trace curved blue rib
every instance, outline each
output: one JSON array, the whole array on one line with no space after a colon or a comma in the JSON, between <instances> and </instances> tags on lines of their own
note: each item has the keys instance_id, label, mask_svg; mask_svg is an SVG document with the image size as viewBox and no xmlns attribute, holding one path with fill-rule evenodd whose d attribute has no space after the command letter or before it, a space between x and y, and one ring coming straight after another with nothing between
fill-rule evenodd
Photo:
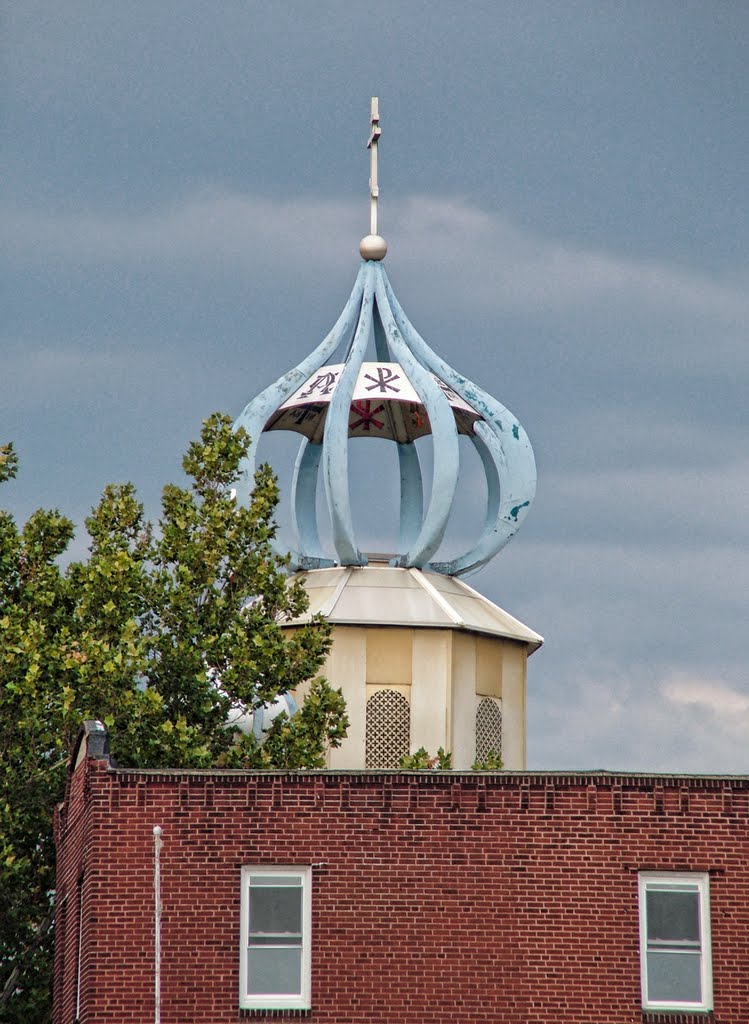
<instances>
[{"instance_id":1,"label":"curved blue rib","mask_svg":"<svg viewBox=\"0 0 749 1024\"><path fill-rule=\"evenodd\" d=\"M375 351L377 360L384 362L389 362L393 361L388 345L386 336L378 310L375 307L374 324Z\"/></svg>"},{"instance_id":2,"label":"curved blue rib","mask_svg":"<svg viewBox=\"0 0 749 1024\"><path fill-rule=\"evenodd\" d=\"M423 515L423 488L420 461L414 442L397 443L400 475L400 524L399 547L401 551L407 551L414 545L422 525Z\"/></svg>"},{"instance_id":3,"label":"curved blue rib","mask_svg":"<svg viewBox=\"0 0 749 1024\"><path fill-rule=\"evenodd\" d=\"M469 436L482 461L487 481L487 497L485 517L481 536L475 545L467 552L448 562L433 562L427 567L432 571L454 576L466 574L479 568L491 558L495 552L498 529L506 531L507 527L502 518L500 474L504 465L504 455L500 442L495 433L485 422L479 421L476 425L476 434ZM505 544L517 527L516 525L502 541Z\"/></svg>"},{"instance_id":4,"label":"curved blue rib","mask_svg":"<svg viewBox=\"0 0 749 1024\"><path fill-rule=\"evenodd\" d=\"M342 565L364 565L368 561L360 552L356 543L350 504L348 473L348 435L350 407L355 387L366 350L372 323L374 263L368 262L364 265L363 289L358 320L347 359L330 402L324 428L322 462L325 487L330 515L334 548Z\"/></svg>"},{"instance_id":5,"label":"curved blue rib","mask_svg":"<svg viewBox=\"0 0 749 1024\"><path fill-rule=\"evenodd\" d=\"M322 453L322 445L309 443L307 438L303 438L295 462L291 496L292 524L296 533L300 552L299 560L302 568L309 569L328 567L335 564L333 560L325 556L320 543L317 526L316 492L319 467Z\"/></svg>"},{"instance_id":6,"label":"curved blue rib","mask_svg":"<svg viewBox=\"0 0 749 1024\"><path fill-rule=\"evenodd\" d=\"M386 334L390 350L403 368L426 410L429 417L435 453L440 453L433 460L433 478L430 502L417 537L407 552L394 559L393 564L405 567L423 568L440 545L445 532L457 485L459 466L458 436L453 412L444 393L427 369L417 360L403 339L389 302L386 287L387 278L380 263L375 265L375 293L378 311Z\"/></svg>"},{"instance_id":7,"label":"curved blue rib","mask_svg":"<svg viewBox=\"0 0 749 1024\"><path fill-rule=\"evenodd\" d=\"M250 401L234 422L234 429L243 426L251 437L247 454L240 464L236 483L239 500L247 500L253 488L259 439L265 425L276 410L318 369L327 362L339 346L353 330L359 314L367 264L362 264L350 296L339 318L329 333L316 349L294 368L290 370ZM298 551L289 551L289 565L293 572L303 564L304 556ZM274 540L271 545L276 554L283 555L287 552Z\"/></svg>"},{"instance_id":8,"label":"curved blue rib","mask_svg":"<svg viewBox=\"0 0 749 1024\"><path fill-rule=\"evenodd\" d=\"M481 536L473 547L466 553L448 562L432 562L428 567L435 572L442 572L448 575L461 575L483 563L482 554L491 539L499 510L501 491L497 461L496 442L494 435L490 430L486 443L478 434L468 434L475 450L481 458L487 480L487 502ZM485 428L484 422L479 425Z\"/></svg>"},{"instance_id":9,"label":"curved blue rib","mask_svg":"<svg viewBox=\"0 0 749 1024\"><path fill-rule=\"evenodd\" d=\"M246 482L249 490L253 486L256 456L260 433L272 415L313 373L327 362L342 342L352 331L359 315L366 265L362 265L349 298L338 320L329 333L316 349L294 368L290 370L250 401L234 422L234 429L243 426L250 435L250 446L246 457L241 464L238 481Z\"/></svg>"},{"instance_id":10,"label":"curved blue rib","mask_svg":"<svg viewBox=\"0 0 749 1024\"><path fill-rule=\"evenodd\" d=\"M535 460L527 434L512 413L468 379L459 374L431 350L411 324L401 307L383 270L383 280L396 323L408 345L431 372L436 374L483 417L484 422L478 421L473 429L487 446L499 478L500 500L495 509L493 521L486 521L480 538L471 549L449 563L435 563L430 567L437 571L457 575L479 568L495 555L517 530L526 516L535 494L536 482ZM479 448L482 459L486 465L485 453Z\"/></svg>"}]
</instances>

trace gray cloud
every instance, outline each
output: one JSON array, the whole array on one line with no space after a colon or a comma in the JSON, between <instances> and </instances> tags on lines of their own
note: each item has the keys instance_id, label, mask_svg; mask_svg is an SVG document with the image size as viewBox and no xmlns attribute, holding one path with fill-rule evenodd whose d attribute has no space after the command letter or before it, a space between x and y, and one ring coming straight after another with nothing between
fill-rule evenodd
<instances>
[{"instance_id":1,"label":"gray cloud","mask_svg":"<svg viewBox=\"0 0 749 1024\"><path fill-rule=\"evenodd\" d=\"M454 305L478 306L488 313L506 309L543 313L633 303L685 317L712 318L725 327L745 327L749 318L748 273L743 267L720 278L657 261L627 258L543 237L511 222L506 216L481 209L459 198L417 196L393 203L387 212L395 227L389 233L393 252L406 254L408 278L418 278L416 268L429 271L429 284ZM364 233L361 203L298 199L282 201L207 188L160 209L119 215L82 211L57 215L4 209L5 230L18 260L57 259L85 265L106 261L110 263L207 264L214 260L247 274L266 268L293 267L296 275L312 262L318 275L339 267L360 232Z\"/></svg>"},{"instance_id":2,"label":"gray cloud","mask_svg":"<svg viewBox=\"0 0 749 1024\"><path fill-rule=\"evenodd\" d=\"M749 696L731 688L714 675L689 674L682 668L665 669L662 675L649 674L645 665L636 677L628 677L613 663L592 671L586 666L575 680L565 680L553 703L550 698L531 708L532 759L536 765L548 766L546 750L552 750L561 768L626 768L636 766L637 770L697 773L745 773L745 752L749 734Z\"/></svg>"}]
</instances>

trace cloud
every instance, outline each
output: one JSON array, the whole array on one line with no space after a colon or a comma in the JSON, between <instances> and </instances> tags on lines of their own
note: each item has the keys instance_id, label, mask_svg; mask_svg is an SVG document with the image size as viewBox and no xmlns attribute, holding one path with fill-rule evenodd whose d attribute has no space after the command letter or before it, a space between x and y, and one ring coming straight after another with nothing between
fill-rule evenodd
<instances>
[{"instance_id":1,"label":"cloud","mask_svg":"<svg viewBox=\"0 0 749 1024\"><path fill-rule=\"evenodd\" d=\"M84 393L104 388L114 391L124 376L136 376L148 371L149 363L145 353L139 356L111 339L96 339L96 346L90 341L79 340L75 345L51 342L49 338L36 340L4 338L3 371L7 388L4 398L5 406L27 405L29 391L34 395L34 402L69 401L72 393L79 397Z\"/></svg>"},{"instance_id":2,"label":"cloud","mask_svg":"<svg viewBox=\"0 0 749 1024\"><path fill-rule=\"evenodd\" d=\"M163 274L177 263L180 273L190 264L212 269L217 260L225 271L229 266L245 275L271 267L275 270L295 264L296 273L311 256L315 259L317 280L337 251L342 260L360 236L361 209L339 202L293 200L279 201L205 189L155 210L135 211L129 214L84 210L74 214L58 214L21 210L4 210L5 228L19 259L55 259L83 267L104 262L116 267L153 265Z\"/></svg>"},{"instance_id":3,"label":"cloud","mask_svg":"<svg viewBox=\"0 0 749 1024\"><path fill-rule=\"evenodd\" d=\"M538 503L517 541L471 583L548 639L531 661L528 680L530 763L545 768L599 767L713 771L742 769L749 732L749 698L742 695L741 674L746 663L745 616L748 585L746 423L721 396L741 379L747 356L744 337L749 305L738 271L711 275L664 262L634 259L534 233L506 217L455 197L417 197L387 205L388 269L407 310L420 320L419 306L441 327L427 340L457 366L468 347L450 324L477 323L473 347L478 380L515 409L516 374L492 347L496 321L521 325L531 340L517 367L531 366L534 410L518 409L532 433L539 461ZM316 320L335 319L354 273L357 241L366 228L360 204L307 198L284 201L208 187L157 207L133 209L129 215L94 208L66 213L4 207L5 259L21 280L53 275L86 315L85 335L67 339L35 326L36 336L3 343L9 404L19 422L30 393L41 466L51 450L56 460L39 478L57 492L72 486L89 506L106 478L153 478L146 495L169 477L192 417L215 406L238 406L293 362L292 343L303 354L323 337ZM469 463L453 546L459 547L475 504L477 468ZM88 435L85 461L73 439L77 408L107 455L96 469L96 446ZM708 368L689 393L679 375L687 359ZM579 327L582 339L542 360L546 337L575 338ZM634 369L628 389L622 387L619 370L625 359ZM236 319L221 323L224 301ZM97 291L110 284L96 314Z\"/></svg>"},{"instance_id":4,"label":"cloud","mask_svg":"<svg viewBox=\"0 0 749 1024\"><path fill-rule=\"evenodd\" d=\"M521 227L499 213L481 210L464 200L446 198L415 197L405 203L397 218L399 236L407 237L410 250L423 262L437 247L441 257L446 254L460 280L455 282L458 294L465 285L472 294L477 289L489 307L507 304L522 309L543 307L556 310L635 298L648 304L745 323L749 308L749 299L740 281L722 280L657 261L629 259L598 249L580 247L561 239L547 238ZM468 266L472 272L477 262L485 265L488 271L472 289L459 268ZM465 253L472 253L472 258L466 262Z\"/></svg>"},{"instance_id":5,"label":"cloud","mask_svg":"<svg viewBox=\"0 0 749 1024\"><path fill-rule=\"evenodd\" d=\"M528 721L529 761L533 767L628 767L645 770L742 771L747 762L749 716L714 713L709 707L740 707L747 685L746 603L749 590L749 556L745 543L728 544L720 534L710 543L695 541L689 532L651 544L632 534L627 542L615 532L586 540L584 527L574 523L554 541L548 540L548 526L531 518L518 539L470 583L546 638L545 646L530 659L528 671ZM541 517L558 514L558 504L539 511Z\"/></svg>"},{"instance_id":6,"label":"cloud","mask_svg":"<svg viewBox=\"0 0 749 1024\"><path fill-rule=\"evenodd\" d=\"M608 308L612 303L671 312L680 318L699 316L718 320L724 327L745 327L749 314L745 271L716 277L657 261L629 259L606 251L580 247L560 239L545 238L514 223L499 212L488 211L457 197L415 196L387 207L388 237L392 253L402 253L400 267L407 278L428 279L432 298L449 294L450 304L477 304L489 311L559 312L577 308ZM317 282L333 267L343 270L364 231L361 203L302 198L282 201L207 187L157 209L123 214L86 210L71 214L4 208L2 212L6 233L18 260L56 260L83 266L107 262L115 266L153 264L163 272L173 263L231 268L244 274L289 271L296 277L312 264Z\"/></svg>"},{"instance_id":7,"label":"cloud","mask_svg":"<svg viewBox=\"0 0 749 1024\"><path fill-rule=\"evenodd\" d=\"M560 678L560 693L554 702L533 692L533 665L531 661L529 688L531 695L529 709L530 760L535 767L575 769L586 768L633 769L638 771L707 773L734 772L748 769L746 751L749 739L749 695L711 675L701 676L681 666L665 667L659 672L650 672L647 665L640 665L640 675L615 663L581 664L574 676ZM543 754L545 749L553 751L551 757Z\"/></svg>"},{"instance_id":8,"label":"cloud","mask_svg":"<svg viewBox=\"0 0 749 1024\"><path fill-rule=\"evenodd\" d=\"M546 482L556 473L561 477L578 473L584 466L609 471L635 471L644 475L655 468L688 469L696 466L714 468L719 464L740 464L746 457L746 424L743 416L737 416L730 402L727 411L709 402L707 382L695 400L685 401L672 380L669 387L676 392L672 409L666 408L664 401L653 401L653 395L625 391L611 402L594 406L593 402L569 404L559 403L559 412L563 414L563 423L554 415L551 424L554 457L553 464L542 466ZM539 458L544 459L544 451L539 451Z\"/></svg>"},{"instance_id":9,"label":"cloud","mask_svg":"<svg viewBox=\"0 0 749 1024\"><path fill-rule=\"evenodd\" d=\"M676 544L692 548L698 543L702 545L720 535L722 544L749 544L749 520L746 513L749 496L749 459L729 442L725 451L695 453L692 465L670 466L666 452L661 457L661 464L643 469L628 467L610 467L604 462L581 469L556 472L551 468L544 476L542 484L548 504L557 510L556 534L568 534L573 527L588 537L635 539L644 550L657 541L672 549Z\"/></svg>"},{"instance_id":10,"label":"cloud","mask_svg":"<svg viewBox=\"0 0 749 1024\"><path fill-rule=\"evenodd\" d=\"M749 694L742 693L730 687L720 680L696 676L677 671L661 684L661 692L667 702L675 706L693 708L707 712L721 720L721 728L736 729L749 739Z\"/></svg>"}]
</instances>

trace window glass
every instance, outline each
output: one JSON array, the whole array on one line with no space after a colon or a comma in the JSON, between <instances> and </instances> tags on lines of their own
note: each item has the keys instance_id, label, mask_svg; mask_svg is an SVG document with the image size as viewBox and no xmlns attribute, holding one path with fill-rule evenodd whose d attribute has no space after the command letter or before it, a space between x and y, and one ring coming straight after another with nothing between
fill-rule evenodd
<instances>
[{"instance_id":1,"label":"window glass","mask_svg":"<svg viewBox=\"0 0 749 1024\"><path fill-rule=\"evenodd\" d=\"M299 995L301 988L302 951L301 945L295 948L263 947L251 947L248 954L248 994L253 995L273 994L278 995Z\"/></svg>"},{"instance_id":2,"label":"window glass","mask_svg":"<svg viewBox=\"0 0 749 1024\"><path fill-rule=\"evenodd\" d=\"M250 937L253 942L255 937L263 934L275 936L287 934L296 935L301 943L302 911L301 889L288 887L279 888L259 887L252 886L250 892Z\"/></svg>"},{"instance_id":3,"label":"window glass","mask_svg":"<svg viewBox=\"0 0 749 1024\"><path fill-rule=\"evenodd\" d=\"M699 944L699 894L696 890L691 892L677 891L657 891L649 890L647 894L647 915L648 937L649 941L688 942Z\"/></svg>"},{"instance_id":4,"label":"window glass","mask_svg":"<svg viewBox=\"0 0 749 1024\"><path fill-rule=\"evenodd\" d=\"M648 952L647 957L648 983L648 996L651 1001L679 1003L678 1002L698 1003L702 1002L701 983L701 959L699 953L691 952Z\"/></svg>"},{"instance_id":5,"label":"window glass","mask_svg":"<svg viewBox=\"0 0 749 1024\"><path fill-rule=\"evenodd\" d=\"M254 887L268 886L273 887L288 886L301 887L303 883L302 878L298 875L276 875L252 874L250 877L250 884Z\"/></svg>"}]
</instances>

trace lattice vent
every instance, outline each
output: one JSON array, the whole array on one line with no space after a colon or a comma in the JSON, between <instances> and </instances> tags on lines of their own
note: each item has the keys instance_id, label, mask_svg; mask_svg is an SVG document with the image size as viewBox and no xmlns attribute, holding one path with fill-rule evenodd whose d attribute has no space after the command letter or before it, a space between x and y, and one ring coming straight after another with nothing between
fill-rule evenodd
<instances>
[{"instance_id":1,"label":"lattice vent","mask_svg":"<svg viewBox=\"0 0 749 1024\"><path fill-rule=\"evenodd\" d=\"M501 701L483 697L479 704L476 713L476 761L485 762L491 752L501 757L502 751L502 718Z\"/></svg>"},{"instance_id":2,"label":"lattice vent","mask_svg":"<svg viewBox=\"0 0 749 1024\"><path fill-rule=\"evenodd\" d=\"M378 691L368 699L366 709L366 742L365 763L367 768L397 768L402 757L409 753L410 737L410 705L403 695L394 690L384 689Z\"/></svg>"}]
</instances>

